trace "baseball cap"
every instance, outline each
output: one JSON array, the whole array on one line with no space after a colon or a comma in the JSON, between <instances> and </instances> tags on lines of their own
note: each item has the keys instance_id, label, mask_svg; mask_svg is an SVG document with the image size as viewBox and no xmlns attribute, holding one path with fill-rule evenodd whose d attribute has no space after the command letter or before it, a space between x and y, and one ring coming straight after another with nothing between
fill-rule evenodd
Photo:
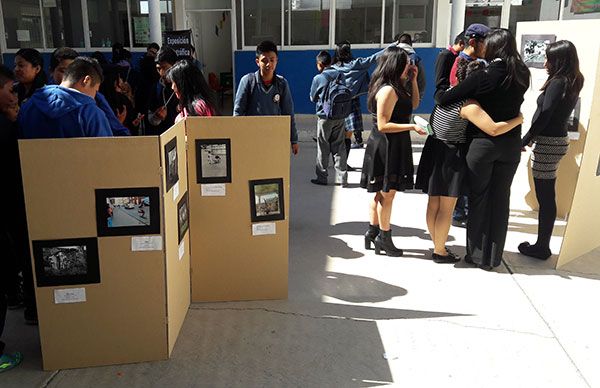
<instances>
[{"instance_id":1,"label":"baseball cap","mask_svg":"<svg viewBox=\"0 0 600 388\"><path fill-rule=\"evenodd\" d=\"M485 38L490 31L490 28L485 25L479 23L476 23L469 25L465 32L465 37L468 38Z\"/></svg>"}]
</instances>

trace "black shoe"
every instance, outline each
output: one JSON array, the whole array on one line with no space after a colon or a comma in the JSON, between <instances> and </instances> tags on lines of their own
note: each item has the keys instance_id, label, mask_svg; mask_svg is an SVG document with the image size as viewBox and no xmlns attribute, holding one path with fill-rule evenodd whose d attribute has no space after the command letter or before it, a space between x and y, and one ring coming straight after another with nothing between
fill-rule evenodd
<instances>
[{"instance_id":1,"label":"black shoe","mask_svg":"<svg viewBox=\"0 0 600 388\"><path fill-rule=\"evenodd\" d=\"M541 260L547 260L552 254L549 248L542 248L535 246L537 245L532 245L528 242L524 242L519 244L518 248L519 252L525 255Z\"/></svg>"},{"instance_id":2,"label":"black shoe","mask_svg":"<svg viewBox=\"0 0 600 388\"><path fill-rule=\"evenodd\" d=\"M466 228L467 224L467 220L465 219L453 219L452 221L452 225L456 227L465 228Z\"/></svg>"},{"instance_id":3,"label":"black shoe","mask_svg":"<svg viewBox=\"0 0 600 388\"><path fill-rule=\"evenodd\" d=\"M476 264L469 255L465 255L464 260L467 263L472 265L476 265Z\"/></svg>"},{"instance_id":4,"label":"black shoe","mask_svg":"<svg viewBox=\"0 0 600 388\"><path fill-rule=\"evenodd\" d=\"M25 323L28 325L38 325L38 319L37 312L34 308L26 307L24 311L24 315Z\"/></svg>"},{"instance_id":5,"label":"black shoe","mask_svg":"<svg viewBox=\"0 0 600 388\"><path fill-rule=\"evenodd\" d=\"M448 263L456 263L460 261L461 259L453 253L447 250L447 255L444 256L433 253L432 256L434 262L437 263L443 264Z\"/></svg>"},{"instance_id":6,"label":"black shoe","mask_svg":"<svg viewBox=\"0 0 600 388\"><path fill-rule=\"evenodd\" d=\"M363 148L364 144L361 142L356 142L351 145L351 149L359 149Z\"/></svg>"},{"instance_id":7,"label":"black shoe","mask_svg":"<svg viewBox=\"0 0 600 388\"><path fill-rule=\"evenodd\" d=\"M374 225L369 225L369 229L367 231L364 236L365 244L365 249L370 250L368 249L372 249L371 247L371 243L375 244L375 239L379 234L379 227Z\"/></svg>"},{"instance_id":8,"label":"black shoe","mask_svg":"<svg viewBox=\"0 0 600 388\"><path fill-rule=\"evenodd\" d=\"M403 255L402 249L395 247L392 240L391 230L386 231L380 230L379 235L374 239L375 253L379 256L383 250L387 256L398 257Z\"/></svg>"},{"instance_id":9,"label":"black shoe","mask_svg":"<svg viewBox=\"0 0 600 388\"><path fill-rule=\"evenodd\" d=\"M324 181L320 179L314 178L316 179L311 179L310 182L317 185L321 185L325 186L327 185L327 181Z\"/></svg>"}]
</instances>

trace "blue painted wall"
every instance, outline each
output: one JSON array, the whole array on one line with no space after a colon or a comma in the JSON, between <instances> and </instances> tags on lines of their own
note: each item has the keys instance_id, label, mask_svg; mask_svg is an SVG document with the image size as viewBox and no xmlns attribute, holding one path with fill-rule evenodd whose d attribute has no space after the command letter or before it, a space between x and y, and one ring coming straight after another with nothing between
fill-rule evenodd
<instances>
[{"instance_id":1,"label":"blue painted wall","mask_svg":"<svg viewBox=\"0 0 600 388\"><path fill-rule=\"evenodd\" d=\"M320 50L304 50L300 51L280 51L277 72L288 80L293 97L296 114L315 114L315 106L309 99L309 93L312 80L317 73L315 58ZM416 50L424 65L427 83L425 95L416 113L430 114L434 106L433 97L435 84L434 77L435 60L440 50L439 48L417 48ZM235 51L235 80L237 85L243 75L257 70L254 51ZM357 49L352 51L355 57L365 57L377 52L377 49ZM366 97L362 97L363 112L367 114L366 105Z\"/></svg>"}]
</instances>

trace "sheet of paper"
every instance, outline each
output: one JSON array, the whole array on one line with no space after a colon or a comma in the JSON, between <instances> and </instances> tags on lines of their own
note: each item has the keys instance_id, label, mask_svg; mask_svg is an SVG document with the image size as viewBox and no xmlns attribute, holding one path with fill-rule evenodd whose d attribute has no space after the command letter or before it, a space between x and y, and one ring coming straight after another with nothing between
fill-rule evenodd
<instances>
[{"instance_id":1,"label":"sheet of paper","mask_svg":"<svg viewBox=\"0 0 600 388\"><path fill-rule=\"evenodd\" d=\"M180 243L179 248L179 259L180 261L183 257L185 252L185 240L184 240Z\"/></svg>"},{"instance_id":2,"label":"sheet of paper","mask_svg":"<svg viewBox=\"0 0 600 388\"><path fill-rule=\"evenodd\" d=\"M22 42L28 42L31 40L30 37L30 31L28 30L16 30L17 37L17 41Z\"/></svg>"},{"instance_id":3,"label":"sheet of paper","mask_svg":"<svg viewBox=\"0 0 600 388\"><path fill-rule=\"evenodd\" d=\"M276 225L273 221L269 223L260 223L252 224L252 235L254 236L265 235L272 235L276 234Z\"/></svg>"},{"instance_id":4,"label":"sheet of paper","mask_svg":"<svg viewBox=\"0 0 600 388\"><path fill-rule=\"evenodd\" d=\"M575 132L569 131L568 134L569 139L572 140L579 140L580 136L580 134L579 132Z\"/></svg>"},{"instance_id":5,"label":"sheet of paper","mask_svg":"<svg viewBox=\"0 0 600 388\"><path fill-rule=\"evenodd\" d=\"M86 302L86 292L85 288L71 288L67 289L54 289L54 298L55 304L76 303Z\"/></svg>"},{"instance_id":6,"label":"sheet of paper","mask_svg":"<svg viewBox=\"0 0 600 388\"><path fill-rule=\"evenodd\" d=\"M175 183L173 187L173 201L175 201L176 203L178 196L179 198L179 181Z\"/></svg>"},{"instance_id":7,"label":"sheet of paper","mask_svg":"<svg viewBox=\"0 0 600 388\"><path fill-rule=\"evenodd\" d=\"M162 250L163 245L161 236L132 236L131 247L132 251L158 251Z\"/></svg>"},{"instance_id":8,"label":"sheet of paper","mask_svg":"<svg viewBox=\"0 0 600 388\"><path fill-rule=\"evenodd\" d=\"M202 184L201 187L201 195L204 196L225 196L226 194L226 185L224 184Z\"/></svg>"}]
</instances>

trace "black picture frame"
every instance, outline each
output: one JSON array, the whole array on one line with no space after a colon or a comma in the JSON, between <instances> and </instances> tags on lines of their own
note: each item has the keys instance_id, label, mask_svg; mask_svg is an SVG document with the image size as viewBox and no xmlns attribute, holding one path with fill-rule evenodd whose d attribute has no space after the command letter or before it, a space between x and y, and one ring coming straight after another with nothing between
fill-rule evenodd
<instances>
[{"instance_id":1,"label":"black picture frame","mask_svg":"<svg viewBox=\"0 0 600 388\"><path fill-rule=\"evenodd\" d=\"M177 140L177 136L167 143L164 147L164 165L166 180L166 193L177 183L179 179L178 172L178 161Z\"/></svg>"},{"instance_id":2,"label":"black picture frame","mask_svg":"<svg viewBox=\"0 0 600 388\"><path fill-rule=\"evenodd\" d=\"M521 46L521 55L524 63L529 67L543 69L544 67L546 46L550 43L554 43L556 40L556 35L544 34L542 35L522 35Z\"/></svg>"},{"instance_id":3,"label":"black picture frame","mask_svg":"<svg viewBox=\"0 0 600 388\"><path fill-rule=\"evenodd\" d=\"M189 229L189 209L188 196L188 192L186 192L179 201L177 205L178 234L179 238L178 242L181 243L186 233Z\"/></svg>"},{"instance_id":4,"label":"black picture frame","mask_svg":"<svg viewBox=\"0 0 600 388\"><path fill-rule=\"evenodd\" d=\"M37 287L43 287L88 284L95 284L101 282L99 263L97 238L93 237L87 238L62 239L58 240L36 240L32 241L34 262Z\"/></svg>"},{"instance_id":5,"label":"black picture frame","mask_svg":"<svg viewBox=\"0 0 600 388\"><path fill-rule=\"evenodd\" d=\"M158 187L141 187L139 188L107 188L95 190L96 204L97 232L98 236L118 236L131 235L160 234L160 199ZM109 199L113 199L112 203Z\"/></svg>"},{"instance_id":6,"label":"black picture frame","mask_svg":"<svg viewBox=\"0 0 600 388\"><path fill-rule=\"evenodd\" d=\"M252 222L272 221L285 219L285 206L284 199L283 178L273 178L269 179L250 180L249 183L251 218ZM263 205L259 206L261 199L256 195L267 196L270 198L262 198ZM273 198L275 200L277 210L273 209ZM266 194L261 192L265 190L266 188Z\"/></svg>"},{"instance_id":7,"label":"black picture frame","mask_svg":"<svg viewBox=\"0 0 600 388\"><path fill-rule=\"evenodd\" d=\"M198 139L195 141L196 157L197 183L201 184L222 183L232 183L231 162L231 139ZM220 154L214 155L214 151L218 151ZM224 146L225 156L222 155ZM225 166L221 165L225 162ZM217 149L218 147L222 149Z\"/></svg>"}]
</instances>

